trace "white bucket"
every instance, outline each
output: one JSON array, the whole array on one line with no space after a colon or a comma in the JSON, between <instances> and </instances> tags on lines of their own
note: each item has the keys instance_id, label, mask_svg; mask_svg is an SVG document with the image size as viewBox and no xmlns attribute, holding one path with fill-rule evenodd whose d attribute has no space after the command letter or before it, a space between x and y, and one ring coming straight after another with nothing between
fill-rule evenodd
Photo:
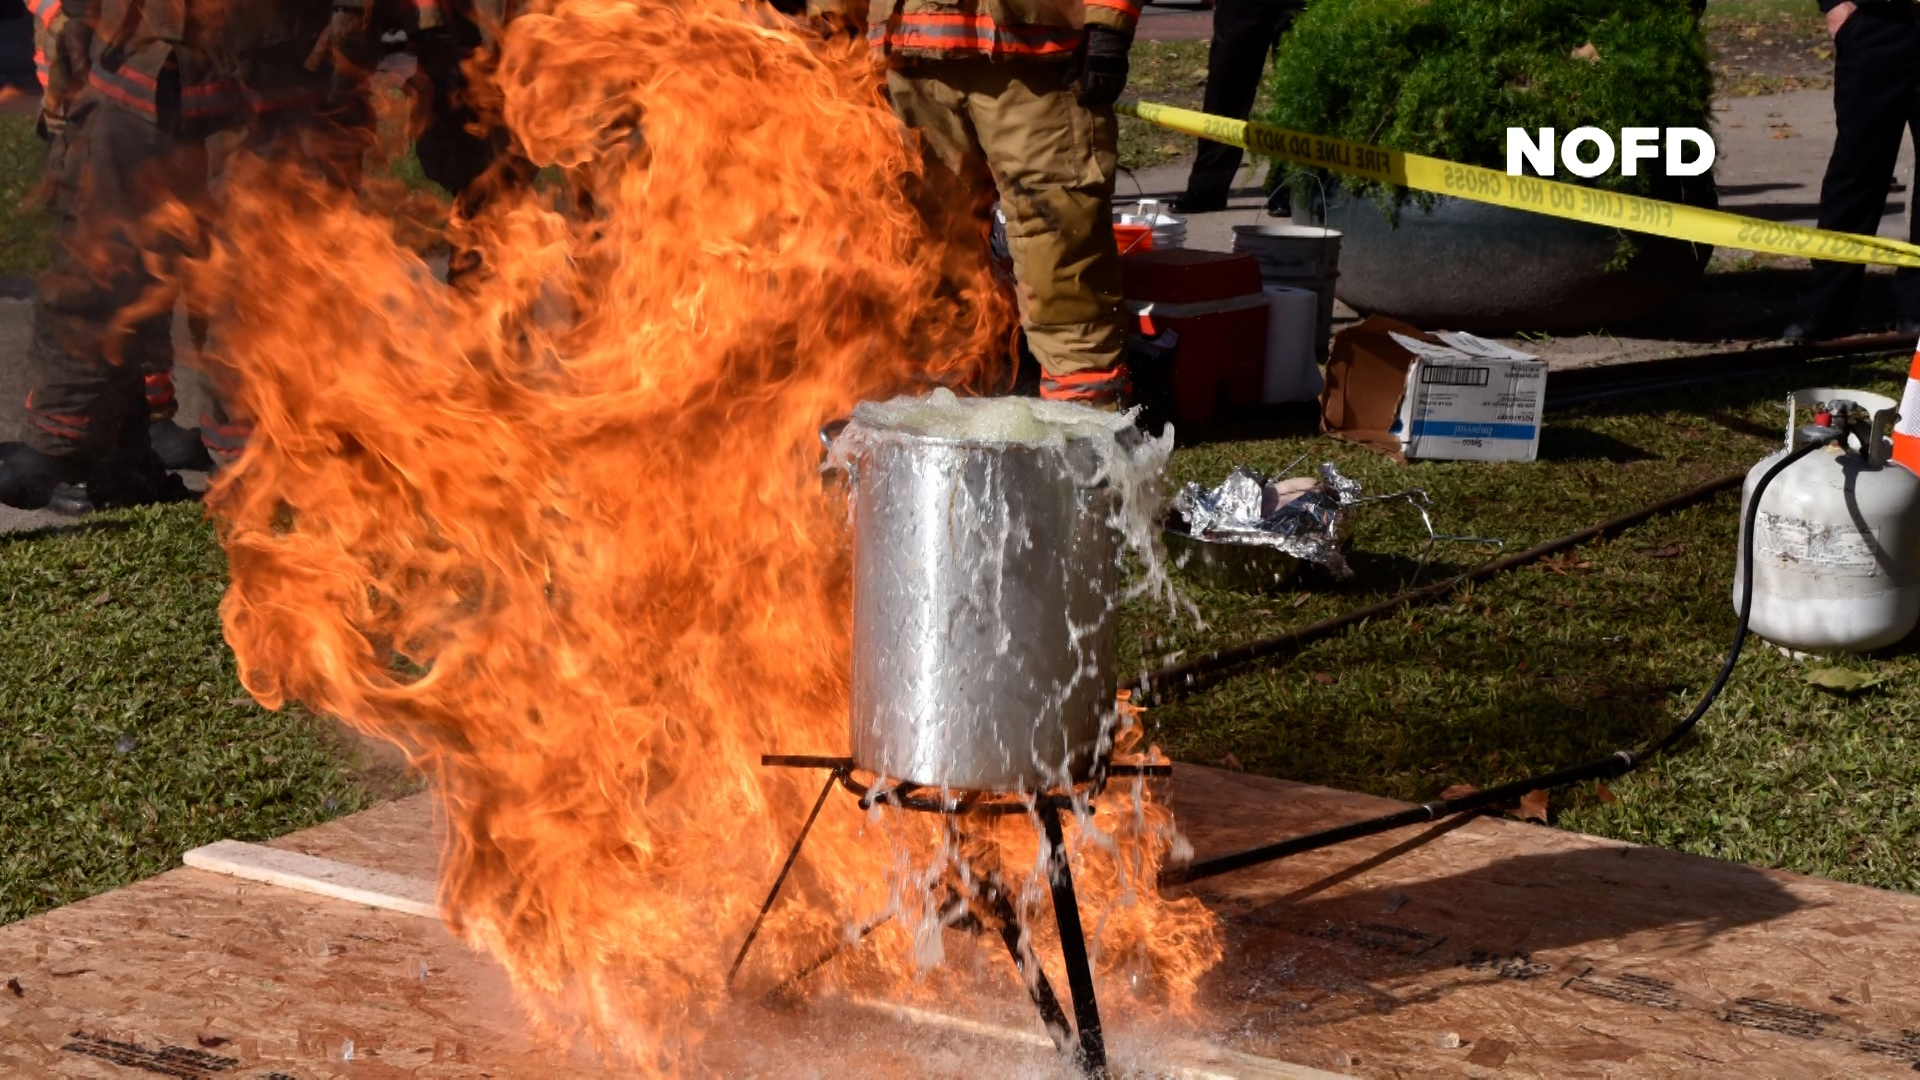
<instances>
[{"instance_id":1,"label":"white bucket","mask_svg":"<svg viewBox=\"0 0 1920 1080\"><path fill-rule=\"evenodd\" d=\"M1330 339L1334 292L1342 235L1338 230L1306 226L1267 224L1234 227L1233 249L1235 253L1252 255L1259 264L1263 280L1267 284L1310 289L1318 295L1318 315L1314 332L1314 354L1320 360L1326 359Z\"/></svg>"},{"instance_id":2,"label":"white bucket","mask_svg":"<svg viewBox=\"0 0 1920 1080\"><path fill-rule=\"evenodd\" d=\"M1312 290L1286 286L1269 285L1262 288L1268 299L1269 314L1264 367L1262 401L1267 404L1317 399L1324 387L1324 380L1313 350L1314 335L1317 322L1318 296Z\"/></svg>"}]
</instances>

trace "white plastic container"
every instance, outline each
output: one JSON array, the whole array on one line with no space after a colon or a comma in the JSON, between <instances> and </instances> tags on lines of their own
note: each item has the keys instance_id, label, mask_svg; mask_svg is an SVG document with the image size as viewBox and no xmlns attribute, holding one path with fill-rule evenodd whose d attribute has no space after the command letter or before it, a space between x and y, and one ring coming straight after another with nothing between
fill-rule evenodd
<instances>
[{"instance_id":1,"label":"white plastic container","mask_svg":"<svg viewBox=\"0 0 1920 1080\"><path fill-rule=\"evenodd\" d=\"M1754 534L1754 601L1748 627L1769 642L1799 652L1868 651L1902 640L1920 621L1920 478L1898 464L1875 464L1853 449L1830 445L1800 460L1773 478L1761 501ZM1792 449L1796 422L1807 423L1818 405L1848 400L1874 415L1897 408L1894 401L1868 392L1831 388L1796 391L1791 401L1787 447L1756 464L1748 475L1742 498L1742 522L1758 478ZM1736 563L1733 596L1736 612L1742 599L1742 568ZM1875 424L1875 432L1892 429L1888 422Z\"/></svg>"},{"instance_id":2,"label":"white plastic container","mask_svg":"<svg viewBox=\"0 0 1920 1080\"><path fill-rule=\"evenodd\" d=\"M1337 279L1342 232L1326 228L1276 224L1234 226L1232 248L1235 254L1251 254L1259 262L1264 284L1312 289L1320 300L1313 342L1316 358L1324 362L1329 354L1335 283Z\"/></svg>"},{"instance_id":3,"label":"white plastic container","mask_svg":"<svg viewBox=\"0 0 1920 1080\"><path fill-rule=\"evenodd\" d=\"M1317 319L1317 296L1312 290L1272 285L1263 287L1269 309L1262 401L1267 404L1317 399L1325 385L1313 352L1313 337Z\"/></svg>"}]
</instances>

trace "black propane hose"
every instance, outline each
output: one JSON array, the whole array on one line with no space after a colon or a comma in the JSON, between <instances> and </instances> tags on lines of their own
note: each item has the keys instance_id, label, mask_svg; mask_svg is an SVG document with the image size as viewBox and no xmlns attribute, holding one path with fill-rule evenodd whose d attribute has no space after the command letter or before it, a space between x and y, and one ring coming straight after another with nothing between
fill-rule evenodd
<instances>
[{"instance_id":1,"label":"black propane hose","mask_svg":"<svg viewBox=\"0 0 1920 1080\"><path fill-rule=\"evenodd\" d=\"M1509 803L1535 791L1553 789L1589 779L1608 779L1627 774L1677 743L1692 731L1724 689L1743 650L1753 601L1753 538L1762 494L1780 472L1808 455L1845 436L1841 429L1812 434L1812 440L1772 465L1757 481L1744 515L1741 537L1742 565L1742 594L1733 641L1714 681L1690 713L1664 735L1639 750L1624 750L1578 765L1449 798L1443 798L1397 812L1283 840L1278 842L1166 869L1158 876L1161 888L1185 884L1388 831Z\"/></svg>"}]
</instances>

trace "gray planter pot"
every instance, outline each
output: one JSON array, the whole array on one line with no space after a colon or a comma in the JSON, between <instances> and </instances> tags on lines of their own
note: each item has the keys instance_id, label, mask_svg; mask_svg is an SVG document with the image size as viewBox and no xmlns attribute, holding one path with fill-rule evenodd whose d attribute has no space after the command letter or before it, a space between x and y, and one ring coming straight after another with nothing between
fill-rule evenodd
<instances>
[{"instance_id":1,"label":"gray planter pot","mask_svg":"<svg viewBox=\"0 0 1920 1080\"><path fill-rule=\"evenodd\" d=\"M1480 330L1586 330L1618 325L1651 312L1683 295L1698 281L1712 252L1712 247L1632 233L1637 252L1622 269L1606 270L1616 255L1620 234L1613 229L1451 198L1441 198L1429 212L1410 202L1401 205L1396 228L1372 201L1335 193L1316 217L1345 234L1336 296L1359 312L1394 317L1426 329ZM1699 185L1708 206L1715 202L1711 182Z\"/></svg>"}]
</instances>

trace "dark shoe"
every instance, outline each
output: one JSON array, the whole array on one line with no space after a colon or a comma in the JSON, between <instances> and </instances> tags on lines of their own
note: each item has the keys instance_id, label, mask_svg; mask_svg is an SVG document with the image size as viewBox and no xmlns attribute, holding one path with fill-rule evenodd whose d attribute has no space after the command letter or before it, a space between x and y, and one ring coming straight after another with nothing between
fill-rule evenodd
<instances>
[{"instance_id":1,"label":"dark shoe","mask_svg":"<svg viewBox=\"0 0 1920 1080\"><path fill-rule=\"evenodd\" d=\"M73 477L77 464L68 459L55 458L25 446L19 446L0 465L0 503L22 510L37 510L46 508L53 499L57 488Z\"/></svg>"},{"instance_id":2,"label":"dark shoe","mask_svg":"<svg viewBox=\"0 0 1920 1080\"><path fill-rule=\"evenodd\" d=\"M168 470L210 470L214 462L205 447L199 428L185 428L169 420L154 421L148 430L153 449Z\"/></svg>"},{"instance_id":3,"label":"dark shoe","mask_svg":"<svg viewBox=\"0 0 1920 1080\"><path fill-rule=\"evenodd\" d=\"M1179 214L1189 214L1215 212L1226 209L1228 200L1225 195L1212 196L1193 192L1185 192L1175 198L1171 203L1172 212Z\"/></svg>"},{"instance_id":4,"label":"dark shoe","mask_svg":"<svg viewBox=\"0 0 1920 1080\"><path fill-rule=\"evenodd\" d=\"M78 516L93 512L95 508L89 499L84 486L68 483L61 483L56 486L46 509L53 512L70 516Z\"/></svg>"},{"instance_id":5,"label":"dark shoe","mask_svg":"<svg viewBox=\"0 0 1920 1080\"><path fill-rule=\"evenodd\" d=\"M1293 208L1291 200L1291 189L1284 184L1272 190L1267 200L1265 211L1268 217L1293 217Z\"/></svg>"}]
</instances>

